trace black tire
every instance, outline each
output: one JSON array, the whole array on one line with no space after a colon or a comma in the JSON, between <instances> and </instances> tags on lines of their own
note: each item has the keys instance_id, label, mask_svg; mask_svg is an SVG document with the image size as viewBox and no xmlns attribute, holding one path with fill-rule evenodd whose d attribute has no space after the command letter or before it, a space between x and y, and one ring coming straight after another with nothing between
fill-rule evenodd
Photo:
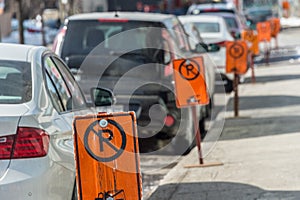
<instances>
[{"instance_id":1,"label":"black tire","mask_svg":"<svg viewBox=\"0 0 300 200\"><path fill-rule=\"evenodd\" d=\"M72 199L70 200L78 200L77 190L76 181L75 179L75 181L72 195Z\"/></svg>"},{"instance_id":2,"label":"black tire","mask_svg":"<svg viewBox=\"0 0 300 200\"><path fill-rule=\"evenodd\" d=\"M206 122L205 118L203 118L199 120L199 130L201 135L201 139L204 139L205 135L206 135L207 131L205 127L205 120Z\"/></svg>"},{"instance_id":3,"label":"black tire","mask_svg":"<svg viewBox=\"0 0 300 200\"><path fill-rule=\"evenodd\" d=\"M227 93L231 93L233 90L233 81L226 78L225 82L226 80L227 82L224 86L226 94Z\"/></svg>"}]
</instances>

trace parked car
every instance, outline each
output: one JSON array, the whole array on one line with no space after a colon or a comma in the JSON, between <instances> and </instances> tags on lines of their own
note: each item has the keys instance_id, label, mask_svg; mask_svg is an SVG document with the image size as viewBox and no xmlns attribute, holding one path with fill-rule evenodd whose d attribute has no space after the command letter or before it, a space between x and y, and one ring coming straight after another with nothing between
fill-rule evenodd
<instances>
[{"instance_id":1,"label":"parked car","mask_svg":"<svg viewBox=\"0 0 300 200\"><path fill-rule=\"evenodd\" d=\"M185 27L188 24L193 25L197 29L201 36L204 42L209 45L213 45L214 48L216 48L215 51L208 53L214 62L216 67L216 72L220 74L223 82L222 83L224 86L226 92L231 92L233 89L233 74L226 74L225 68L226 64L226 41L234 41L234 39L230 33L228 27L224 18L220 16L202 15L186 15L184 16L180 16L179 19ZM195 34L187 30L191 36Z\"/></svg>"},{"instance_id":2,"label":"parked car","mask_svg":"<svg viewBox=\"0 0 300 200\"><path fill-rule=\"evenodd\" d=\"M118 104L124 105L124 109L136 111L139 136L148 138L152 136L167 139L173 138L167 147L165 145L165 150L171 152L182 153L191 147L194 137L192 110L188 107L180 109L176 107L175 101L172 60L179 58L185 58L197 56L190 48L187 38L180 22L174 15L169 15L154 13L122 12L110 12L106 13L93 13L76 15L68 18L64 27L55 42L54 51L65 60L70 68L77 75L80 85L84 88L100 84L114 91ZM207 68L207 85L212 96L214 92L214 70ZM204 130L204 119L207 107L197 107L200 120L200 127ZM86 94L89 90L84 90Z\"/></svg>"},{"instance_id":3,"label":"parked car","mask_svg":"<svg viewBox=\"0 0 300 200\"><path fill-rule=\"evenodd\" d=\"M213 75L216 70L216 66L213 60L209 55L208 53L211 53L219 51L219 46L214 44L207 44L201 36L200 32L199 31L193 23L182 23L183 27L185 31L188 36L188 40L191 50L195 52L200 53L203 58L206 69L207 67L210 71L210 77L209 81L211 81L209 84L211 88L214 85L216 85L216 77L217 76ZM211 108L207 108L206 111L207 112L206 116L209 117L212 109L213 104L213 100L211 99L212 102L208 105ZM213 96L210 97L213 98ZM214 92L214 87L213 90Z\"/></svg>"},{"instance_id":4,"label":"parked car","mask_svg":"<svg viewBox=\"0 0 300 200\"><path fill-rule=\"evenodd\" d=\"M209 15L220 16L224 18L229 30L229 31L233 37L233 38L238 39L240 39L243 30L247 30L249 27L247 26L247 22L244 16L239 14L240 13L235 13L217 12L212 13L206 12L208 13L202 13L202 15Z\"/></svg>"},{"instance_id":5,"label":"parked car","mask_svg":"<svg viewBox=\"0 0 300 200\"><path fill-rule=\"evenodd\" d=\"M250 27L254 30L256 30L256 24L259 22L263 22L268 20L273 17L278 17L278 12L274 12L272 8L273 7L266 6L263 6L259 7L252 7L248 8L244 11L246 19L249 24Z\"/></svg>"},{"instance_id":6,"label":"parked car","mask_svg":"<svg viewBox=\"0 0 300 200\"><path fill-rule=\"evenodd\" d=\"M61 59L49 50L43 47L9 44L0 44L0 109L0 193L1 199L24 199L41 200L39 199L58 200L75 199L76 194L75 189L75 164L73 150L72 125L74 115L81 115L89 113L93 113L94 108L88 106L84 97L74 78L67 67ZM99 88L97 88L92 91L102 91L109 95L106 99L113 99L111 91ZM100 105L106 103L100 99L94 99Z\"/></svg>"},{"instance_id":7,"label":"parked car","mask_svg":"<svg viewBox=\"0 0 300 200\"><path fill-rule=\"evenodd\" d=\"M195 3L190 6L186 14L189 15L196 15L209 12L210 13L217 12L221 12L236 13L238 12L234 3L225 1L221 0L223 1L205 1L201 3Z\"/></svg>"}]
</instances>

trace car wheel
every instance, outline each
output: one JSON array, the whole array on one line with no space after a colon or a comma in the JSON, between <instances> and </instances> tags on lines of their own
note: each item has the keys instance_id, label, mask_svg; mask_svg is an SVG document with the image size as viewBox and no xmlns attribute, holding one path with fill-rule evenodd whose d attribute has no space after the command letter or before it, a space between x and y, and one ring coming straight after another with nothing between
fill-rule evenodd
<instances>
[{"instance_id":1,"label":"car wheel","mask_svg":"<svg viewBox=\"0 0 300 200\"><path fill-rule=\"evenodd\" d=\"M201 139L204 139L205 135L206 135L207 131L205 127L205 120L206 122L205 118L203 118L199 120L199 129L201 137Z\"/></svg>"},{"instance_id":2,"label":"car wheel","mask_svg":"<svg viewBox=\"0 0 300 200\"><path fill-rule=\"evenodd\" d=\"M205 117L206 119L211 118L213 106L214 106L214 102L213 97L211 97L208 105L205 106Z\"/></svg>"},{"instance_id":3,"label":"car wheel","mask_svg":"<svg viewBox=\"0 0 300 200\"><path fill-rule=\"evenodd\" d=\"M224 84L225 90L226 93L231 93L233 90L233 81L228 79L225 80L226 82L225 86Z\"/></svg>"},{"instance_id":4,"label":"car wheel","mask_svg":"<svg viewBox=\"0 0 300 200\"><path fill-rule=\"evenodd\" d=\"M72 199L70 200L78 200L78 196L77 191L76 180L74 186L73 190Z\"/></svg>"},{"instance_id":5,"label":"car wheel","mask_svg":"<svg viewBox=\"0 0 300 200\"><path fill-rule=\"evenodd\" d=\"M195 145L195 139L194 141L195 136L194 129L194 123L192 111L192 108L185 108L183 109L182 110L180 124L179 129L178 127L177 133L175 137L173 137L171 144L172 144L172 148L176 154L179 154L184 155L188 154Z\"/></svg>"}]
</instances>

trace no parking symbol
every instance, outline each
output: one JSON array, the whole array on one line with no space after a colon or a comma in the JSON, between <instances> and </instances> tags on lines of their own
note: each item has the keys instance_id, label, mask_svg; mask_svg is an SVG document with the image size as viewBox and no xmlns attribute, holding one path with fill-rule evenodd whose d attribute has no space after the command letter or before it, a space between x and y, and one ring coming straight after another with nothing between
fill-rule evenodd
<instances>
[{"instance_id":1,"label":"no parking symbol","mask_svg":"<svg viewBox=\"0 0 300 200\"><path fill-rule=\"evenodd\" d=\"M226 73L229 73L242 74L246 73L248 68L247 64L248 52L248 47L246 42L244 41L233 41L231 42L227 42L226 45Z\"/></svg>"},{"instance_id":2,"label":"no parking symbol","mask_svg":"<svg viewBox=\"0 0 300 200\"><path fill-rule=\"evenodd\" d=\"M123 199L142 200L142 187L140 167L137 130L136 125L136 121L134 112L119 113L91 115L75 117L74 124L74 151L76 163L76 177L79 199Z\"/></svg>"},{"instance_id":3,"label":"no parking symbol","mask_svg":"<svg viewBox=\"0 0 300 200\"><path fill-rule=\"evenodd\" d=\"M178 59L173 61L174 75L175 84L176 98L176 103L177 107L184 107L196 105L205 105L209 103L209 95L207 90L205 72L203 57L199 56L199 57L190 58L186 59Z\"/></svg>"}]
</instances>

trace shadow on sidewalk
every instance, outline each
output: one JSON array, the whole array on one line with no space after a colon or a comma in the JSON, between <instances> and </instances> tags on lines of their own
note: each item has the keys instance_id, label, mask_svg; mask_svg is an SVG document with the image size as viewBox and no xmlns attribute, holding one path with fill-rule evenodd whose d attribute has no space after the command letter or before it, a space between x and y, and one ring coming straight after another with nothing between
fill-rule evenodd
<instances>
[{"instance_id":1,"label":"shadow on sidewalk","mask_svg":"<svg viewBox=\"0 0 300 200\"><path fill-rule=\"evenodd\" d=\"M275 95L271 96L267 95L265 96L243 96L239 97L239 110L251 110L256 109L275 108L289 106L300 105L300 97L283 95ZM233 111L233 109L234 99L232 98L228 101L227 106L227 111Z\"/></svg>"},{"instance_id":2,"label":"shadow on sidewalk","mask_svg":"<svg viewBox=\"0 0 300 200\"><path fill-rule=\"evenodd\" d=\"M262 76L256 77L256 83L263 83L270 82L283 81L296 79L300 79L300 75L280 75L276 76ZM251 83L251 77L245 79L245 83Z\"/></svg>"},{"instance_id":3,"label":"shadow on sidewalk","mask_svg":"<svg viewBox=\"0 0 300 200\"><path fill-rule=\"evenodd\" d=\"M199 200L263 200L261 199L268 200L283 199L296 200L300 199L300 191L270 191L251 185L239 183L221 182L201 182L197 183L189 183L169 184L163 185L158 188L147 200L192 200L192 199Z\"/></svg>"},{"instance_id":4,"label":"shadow on sidewalk","mask_svg":"<svg viewBox=\"0 0 300 200\"><path fill-rule=\"evenodd\" d=\"M250 138L267 136L283 134L295 133L300 132L300 127L299 123L300 119L300 116L280 116L276 117L256 118L238 118L226 119L225 125L221 136L219 140L226 140L243 139ZM243 129L240 128L243 127Z\"/></svg>"},{"instance_id":5,"label":"shadow on sidewalk","mask_svg":"<svg viewBox=\"0 0 300 200\"><path fill-rule=\"evenodd\" d=\"M300 124L299 126L300 117L297 113L296 108L287 108L291 106L296 106L300 105L300 97L292 96L253 96L249 97L245 96L239 97L239 110L242 111L251 110L252 116L250 117L245 116L240 112L239 118L226 118L225 124L220 140L224 140L241 139L274 135L291 133L300 132ZM227 107L227 111L233 111L233 97L228 102ZM253 116L254 111L252 111L256 109L258 114L260 113L261 115L257 117ZM273 109L274 107L274 111L270 110L264 111L260 109ZM263 117L264 113L268 113L266 117Z\"/></svg>"}]
</instances>

